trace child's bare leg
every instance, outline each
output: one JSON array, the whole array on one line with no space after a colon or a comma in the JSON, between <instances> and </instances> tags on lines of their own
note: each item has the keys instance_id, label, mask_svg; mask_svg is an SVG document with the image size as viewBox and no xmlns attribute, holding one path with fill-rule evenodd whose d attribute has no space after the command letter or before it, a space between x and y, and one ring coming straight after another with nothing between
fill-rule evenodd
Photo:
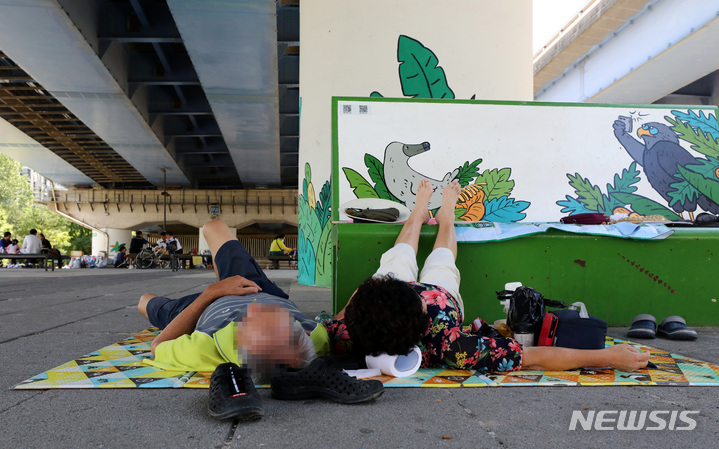
<instances>
[{"instance_id":1,"label":"child's bare leg","mask_svg":"<svg viewBox=\"0 0 719 449\"><path fill-rule=\"evenodd\" d=\"M457 257L457 247L456 232L454 227L455 217L455 206L461 192L461 188L458 182L454 181L447 186L443 191L442 196L442 204L434 219L439 223L439 228L433 249L442 248L447 248L451 250L455 258Z\"/></svg>"},{"instance_id":2,"label":"child's bare leg","mask_svg":"<svg viewBox=\"0 0 719 449\"><path fill-rule=\"evenodd\" d=\"M403 243L409 244L414 250L417 255L419 238L422 225L427 223L428 219L428 206L429 200L433 192L431 185L428 180L422 180L419 185L417 190L415 206L396 240L395 245Z\"/></svg>"}]
</instances>

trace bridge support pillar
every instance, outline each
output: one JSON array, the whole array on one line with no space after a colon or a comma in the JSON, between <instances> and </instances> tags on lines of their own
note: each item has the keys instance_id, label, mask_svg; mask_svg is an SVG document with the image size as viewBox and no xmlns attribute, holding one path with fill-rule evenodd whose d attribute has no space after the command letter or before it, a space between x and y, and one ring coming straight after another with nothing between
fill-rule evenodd
<instances>
[{"instance_id":1,"label":"bridge support pillar","mask_svg":"<svg viewBox=\"0 0 719 449\"><path fill-rule=\"evenodd\" d=\"M129 246L131 235L131 231L126 229L103 228L98 232L94 231L92 237L92 255L98 256L105 252L108 257L113 258L121 245Z\"/></svg>"}]
</instances>

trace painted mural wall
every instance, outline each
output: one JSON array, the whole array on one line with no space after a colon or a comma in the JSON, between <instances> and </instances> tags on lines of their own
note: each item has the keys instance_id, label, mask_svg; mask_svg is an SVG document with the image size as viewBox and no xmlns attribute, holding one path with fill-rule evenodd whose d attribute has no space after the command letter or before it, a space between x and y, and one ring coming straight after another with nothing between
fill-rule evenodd
<instances>
[{"instance_id":1,"label":"painted mural wall","mask_svg":"<svg viewBox=\"0 0 719 449\"><path fill-rule=\"evenodd\" d=\"M675 106L640 106L565 104L416 101L392 99L336 99L337 190L336 217L344 220L342 204L360 198L378 198L398 202L412 209L416 187L421 179L429 179L436 191L430 202L430 210L440 206L440 191L451 181L458 180L463 188L454 213L458 221L529 222L557 221L563 216L592 212L650 217L658 216L668 220L690 219L701 211L719 213L719 138L715 107L679 108Z\"/></svg>"},{"instance_id":2,"label":"painted mural wall","mask_svg":"<svg viewBox=\"0 0 719 449\"><path fill-rule=\"evenodd\" d=\"M332 201L332 96L343 96L403 98L445 98L499 100L528 100L532 98L531 0L500 2L485 0L458 0L439 4L433 0L366 0L359 2L328 0L302 0L301 5L300 114L299 251L299 280L302 284L331 286L331 264L330 213Z\"/></svg>"}]
</instances>

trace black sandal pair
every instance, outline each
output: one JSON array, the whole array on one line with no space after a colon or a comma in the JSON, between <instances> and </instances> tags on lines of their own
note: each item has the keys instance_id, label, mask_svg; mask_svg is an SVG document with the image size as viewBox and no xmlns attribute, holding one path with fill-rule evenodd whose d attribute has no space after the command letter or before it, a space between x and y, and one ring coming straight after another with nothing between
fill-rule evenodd
<instances>
[{"instance_id":1,"label":"black sandal pair","mask_svg":"<svg viewBox=\"0 0 719 449\"><path fill-rule=\"evenodd\" d=\"M271 383L272 396L277 399L288 400L299 400L315 398L323 398L337 403L350 404L366 402L380 397L384 391L382 382L375 380L360 380L348 375L336 361L325 358L316 358L305 368L288 370L272 378ZM210 382L210 396L208 406L211 416L220 419L232 419L249 420L261 418L264 414L262 403L248 370L233 363L226 363L218 366L212 375Z\"/></svg>"},{"instance_id":2,"label":"black sandal pair","mask_svg":"<svg viewBox=\"0 0 719 449\"><path fill-rule=\"evenodd\" d=\"M626 335L632 338L654 339L658 335L665 338L675 340L696 340L698 336L696 331L687 327L684 318L677 316L667 316L658 327L655 317L649 314L640 314L633 319L632 324Z\"/></svg>"}]
</instances>

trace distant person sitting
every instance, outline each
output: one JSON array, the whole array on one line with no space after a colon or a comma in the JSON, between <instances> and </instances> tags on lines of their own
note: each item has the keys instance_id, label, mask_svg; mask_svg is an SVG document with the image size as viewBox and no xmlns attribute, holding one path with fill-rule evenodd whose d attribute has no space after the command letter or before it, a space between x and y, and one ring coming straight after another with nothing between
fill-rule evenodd
<instances>
[{"instance_id":1,"label":"distant person sitting","mask_svg":"<svg viewBox=\"0 0 719 449\"><path fill-rule=\"evenodd\" d=\"M284 243L285 236L284 234L280 234L272 241L269 252L269 255L273 256L282 255L288 255L294 257L296 254L296 250L292 248L288 248Z\"/></svg>"},{"instance_id":2,"label":"distant person sitting","mask_svg":"<svg viewBox=\"0 0 719 449\"><path fill-rule=\"evenodd\" d=\"M114 261L114 268L128 268L127 248L123 245L118 250L115 256Z\"/></svg>"},{"instance_id":3,"label":"distant person sitting","mask_svg":"<svg viewBox=\"0 0 719 449\"><path fill-rule=\"evenodd\" d=\"M42 243L40 239L37 235L37 230L33 228L30 230L30 234L25 237L20 251L21 254L41 254Z\"/></svg>"},{"instance_id":4,"label":"distant person sitting","mask_svg":"<svg viewBox=\"0 0 719 449\"><path fill-rule=\"evenodd\" d=\"M52 245L50 241L49 240L45 238L44 234L41 233L37 235L41 242L41 248L44 250L50 250L52 249Z\"/></svg>"},{"instance_id":5,"label":"distant person sitting","mask_svg":"<svg viewBox=\"0 0 719 449\"><path fill-rule=\"evenodd\" d=\"M0 253L4 253L7 252L7 247L12 244L11 232L5 232L4 235L3 239L0 239Z\"/></svg>"},{"instance_id":6,"label":"distant person sitting","mask_svg":"<svg viewBox=\"0 0 719 449\"><path fill-rule=\"evenodd\" d=\"M19 243L17 239L12 239L11 243L6 247L6 253L11 254L16 254L20 252L19 246Z\"/></svg>"},{"instance_id":7,"label":"distant person sitting","mask_svg":"<svg viewBox=\"0 0 719 449\"><path fill-rule=\"evenodd\" d=\"M140 252L144 246L148 242L143 236L143 231L136 231L135 236L131 239L130 243L129 254L136 254Z\"/></svg>"}]
</instances>

